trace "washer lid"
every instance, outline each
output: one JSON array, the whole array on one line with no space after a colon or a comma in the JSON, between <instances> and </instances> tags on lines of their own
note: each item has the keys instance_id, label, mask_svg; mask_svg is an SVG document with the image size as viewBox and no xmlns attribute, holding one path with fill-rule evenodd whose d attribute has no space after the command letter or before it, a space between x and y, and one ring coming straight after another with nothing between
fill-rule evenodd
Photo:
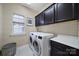
<instances>
[{"instance_id":1,"label":"washer lid","mask_svg":"<svg viewBox=\"0 0 79 59\"><path fill-rule=\"evenodd\" d=\"M34 34L34 35L43 36L54 36L54 34L49 33L37 32L30 32Z\"/></svg>"}]
</instances>

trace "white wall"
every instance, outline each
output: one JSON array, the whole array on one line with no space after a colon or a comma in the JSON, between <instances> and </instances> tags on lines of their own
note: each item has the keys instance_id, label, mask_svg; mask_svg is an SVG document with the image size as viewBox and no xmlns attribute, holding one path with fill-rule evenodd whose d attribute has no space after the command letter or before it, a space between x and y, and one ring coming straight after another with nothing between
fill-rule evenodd
<instances>
[{"instance_id":1,"label":"white wall","mask_svg":"<svg viewBox=\"0 0 79 59\"><path fill-rule=\"evenodd\" d=\"M16 4L12 3L14 4L3 4L3 17L4 15L3 20L3 32L4 30L3 34L4 38L3 36L3 45L8 43L15 42L17 43L17 47L18 46L24 45L28 43L28 37L29 39L28 35L30 31L36 31L36 29L34 25L32 25L34 26L27 26L27 21L26 17L29 16L27 17L31 16L29 17L34 17L35 13L35 12L28 8L26 8L20 5L21 4ZM12 16L14 13L23 15L25 18L25 35L17 36L13 36L11 35L12 29L12 24L11 26L12 22ZM33 24L34 24L34 20L33 19Z\"/></svg>"},{"instance_id":2,"label":"white wall","mask_svg":"<svg viewBox=\"0 0 79 59\"><path fill-rule=\"evenodd\" d=\"M2 37L2 5L0 3L0 48L1 50L1 46L2 44L1 45L2 41L1 43Z\"/></svg>"},{"instance_id":3,"label":"white wall","mask_svg":"<svg viewBox=\"0 0 79 59\"><path fill-rule=\"evenodd\" d=\"M37 27L37 30L43 32L53 33L60 34L64 34L77 36L78 34L78 28L77 30L78 26L77 27L78 24L76 20L72 21L63 22L54 24L53 24L42 26Z\"/></svg>"}]
</instances>

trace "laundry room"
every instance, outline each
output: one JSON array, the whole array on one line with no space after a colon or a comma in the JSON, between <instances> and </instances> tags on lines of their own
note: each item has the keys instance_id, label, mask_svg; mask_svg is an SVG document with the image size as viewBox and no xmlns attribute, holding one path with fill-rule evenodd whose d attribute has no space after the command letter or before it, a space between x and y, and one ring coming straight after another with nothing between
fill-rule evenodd
<instances>
[{"instance_id":1,"label":"laundry room","mask_svg":"<svg viewBox=\"0 0 79 59\"><path fill-rule=\"evenodd\" d=\"M79 8L79 3L0 3L0 56L79 56L79 19L78 21L79 17L79 10L78 12Z\"/></svg>"}]
</instances>

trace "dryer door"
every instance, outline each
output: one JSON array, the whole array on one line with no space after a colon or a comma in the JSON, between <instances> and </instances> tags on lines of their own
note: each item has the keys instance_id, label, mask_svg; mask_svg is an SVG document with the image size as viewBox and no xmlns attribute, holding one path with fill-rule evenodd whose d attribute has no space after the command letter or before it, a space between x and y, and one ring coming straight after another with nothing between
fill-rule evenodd
<instances>
[{"instance_id":1,"label":"dryer door","mask_svg":"<svg viewBox=\"0 0 79 59\"><path fill-rule=\"evenodd\" d=\"M40 56L41 52L41 46L39 40L34 40L33 45L35 53L35 55Z\"/></svg>"}]
</instances>

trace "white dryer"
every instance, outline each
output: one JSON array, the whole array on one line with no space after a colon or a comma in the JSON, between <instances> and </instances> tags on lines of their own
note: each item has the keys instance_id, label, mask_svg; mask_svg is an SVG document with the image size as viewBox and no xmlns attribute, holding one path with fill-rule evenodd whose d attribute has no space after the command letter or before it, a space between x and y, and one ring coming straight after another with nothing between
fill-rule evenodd
<instances>
[{"instance_id":1,"label":"white dryer","mask_svg":"<svg viewBox=\"0 0 79 59\"><path fill-rule=\"evenodd\" d=\"M34 32L35 40L33 42L33 55L38 56L49 56L50 54L49 53L50 51L49 40L54 37L54 34L45 33L39 32Z\"/></svg>"}]
</instances>

